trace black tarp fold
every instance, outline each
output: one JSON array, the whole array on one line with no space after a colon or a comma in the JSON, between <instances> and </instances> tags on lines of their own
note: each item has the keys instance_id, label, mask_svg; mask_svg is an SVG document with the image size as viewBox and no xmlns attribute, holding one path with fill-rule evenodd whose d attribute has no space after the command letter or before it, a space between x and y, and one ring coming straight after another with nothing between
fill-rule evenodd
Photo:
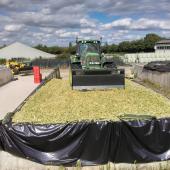
<instances>
[{"instance_id":1,"label":"black tarp fold","mask_svg":"<svg viewBox=\"0 0 170 170\"><path fill-rule=\"evenodd\" d=\"M155 71L160 72L170 72L170 61L154 61L150 62L148 64L144 65L144 69L147 70Z\"/></svg>"},{"instance_id":2,"label":"black tarp fold","mask_svg":"<svg viewBox=\"0 0 170 170\"><path fill-rule=\"evenodd\" d=\"M24 124L13 124L10 122L4 124L0 122L0 148L5 151L43 164L61 165L75 165L79 159L83 165L88 165L103 164L108 162L121 163L144 163L156 161L169 160L170 158L170 118L164 118L162 119L140 120L114 122L108 121L84 122L48 125L35 125L26 123Z\"/></svg>"}]
</instances>

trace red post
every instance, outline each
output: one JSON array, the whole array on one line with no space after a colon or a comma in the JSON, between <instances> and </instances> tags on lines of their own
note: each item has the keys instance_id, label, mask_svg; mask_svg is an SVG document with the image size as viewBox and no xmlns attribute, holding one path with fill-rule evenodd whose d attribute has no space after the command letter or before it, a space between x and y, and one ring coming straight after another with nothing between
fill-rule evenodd
<instances>
[{"instance_id":1,"label":"red post","mask_svg":"<svg viewBox=\"0 0 170 170\"><path fill-rule=\"evenodd\" d=\"M34 77L34 83L37 84L41 83L42 79L42 74L40 72L40 67L36 66L33 67Z\"/></svg>"}]
</instances>

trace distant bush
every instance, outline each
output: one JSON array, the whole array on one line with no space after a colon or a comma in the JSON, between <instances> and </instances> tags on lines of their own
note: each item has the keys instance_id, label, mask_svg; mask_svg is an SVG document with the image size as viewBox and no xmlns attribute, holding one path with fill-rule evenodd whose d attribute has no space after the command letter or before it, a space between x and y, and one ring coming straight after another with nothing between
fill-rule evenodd
<instances>
[{"instance_id":1,"label":"distant bush","mask_svg":"<svg viewBox=\"0 0 170 170\"><path fill-rule=\"evenodd\" d=\"M6 59L2 58L0 60L0 65L2 65L6 64Z\"/></svg>"},{"instance_id":2,"label":"distant bush","mask_svg":"<svg viewBox=\"0 0 170 170\"><path fill-rule=\"evenodd\" d=\"M69 59L70 55L69 53L62 53L64 54L57 55L57 59L60 60L64 60Z\"/></svg>"},{"instance_id":3,"label":"distant bush","mask_svg":"<svg viewBox=\"0 0 170 170\"><path fill-rule=\"evenodd\" d=\"M163 39L167 39L165 37L161 37L158 35L153 33L149 33L151 34L148 34L144 37L140 39L130 41L123 41L118 44L108 44L107 42L103 45L101 47L102 52L107 53L123 53L129 53L148 52L154 52L154 47L155 43ZM76 47L77 46L73 45L70 41L69 46L65 47L53 46L48 46L41 44L40 44L34 47L36 48L43 51L57 55L61 55L61 58L66 58L68 57L64 54L75 54L76 52Z\"/></svg>"}]
</instances>

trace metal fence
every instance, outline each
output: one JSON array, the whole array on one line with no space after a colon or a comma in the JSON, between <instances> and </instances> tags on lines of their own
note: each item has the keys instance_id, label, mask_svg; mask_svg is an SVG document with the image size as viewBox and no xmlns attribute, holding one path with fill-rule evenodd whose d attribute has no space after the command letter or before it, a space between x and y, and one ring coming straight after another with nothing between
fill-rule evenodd
<instances>
[{"instance_id":1,"label":"metal fence","mask_svg":"<svg viewBox=\"0 0 170 170\"><path fill-rule=\"evenodd\" d=\"M33 66L38 66L42 68L55 68L61 66L63 66L68 67L69 65L69 60L64 60L50 59L36 59L32 61L31 64Z\"/></svg>"}]
</instances>

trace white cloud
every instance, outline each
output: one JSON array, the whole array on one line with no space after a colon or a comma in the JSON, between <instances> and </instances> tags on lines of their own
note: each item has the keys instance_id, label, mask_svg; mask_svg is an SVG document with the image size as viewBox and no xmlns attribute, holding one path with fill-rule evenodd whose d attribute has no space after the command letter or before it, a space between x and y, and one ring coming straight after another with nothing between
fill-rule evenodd
<instances>
[{"instance_id":1,"label":"white cloud","mask_svg":"<svg viewBox=\"0 0 170 170\"><path fill-rule=\"evenodd\" d=\"M161 34L166 37L170 38L170 30L168 31L162 31Z\"/></svg>"},{"instance_id":2,"label":"white cloud","mask_svg":"<svg viewBox=\"0 0 170 170\"><path fill-rule=\"evenodd\" d=\"M116 20L110 23L104 24L103 27L105 29L110 29L114 27L129 27L131 25L132 21L132 19L130 18L126 18L122 19Z\"/></svg>"},{"instance_id":3,"label":"white cloud","mask_svg":"<svg viewBox=\"0 0 170 170\"><path fill-rule=\"evenodd\" d=\"M47 33L51 33L55 31L55 29L54 28L42 27L41 26L40 30Z\"/></svg>"},{"instance_id":4,"label":"white cloud","mask_svg":"<svg viewBox=\"0 0 170 170\"><path fill-rule=\"evenodd\" d=\"M62 34L66 32L66 31L61 29L54 32L56 33L54 34L58 35Z\"/></svg>"},{"instance_id":5,"label":"white cloud","mask_svg":"<svg viewBox=\"0 0 170 170\"><path fill-rule=\"evenodd\" d=\"M84 34L93 35L97 35L101 33L97 30L96 30L89 28L85 28L87 29L82 29L81 28L80 33Z\"/></svg>"},{"instance_id":6,"label":"white cloud","mask_svg":"<svg viewBox=\"0 0 170 170\"><path fill-rule=\"evenodd\" d=\"M35 39L40 40L42 40L45 36L45 34L40 32L36 32L38 33L33 33L33 35L32 35Z\"/></svg>"},{"instance_id":7,"label":"white cloud","mask_svg":"<svg viewBox=\"0 0 170 170\"><path fill-rule=\"evenodd\" d=\"M2 41L5 42L9 41L9 39L7 38L3 38Z\"/></svg>"},{"instance_id":8,"label":"white cloud","mask_svg":"<svg viewBox=\"0 0 170 170\"><path fill-rule=\"evenodd\" d=\"M78 32L65 32L63 33L62 33L58 36L65 38L74 38L80 35L79 34Z\"/></svg>"},{"instance_id":9,"label":"white cloud","mask_svg":"<svg viewBox=\"0 0 170 170\"><path fill-rule=\"evenodd\" d=\"M82 27L96 27L96 24L92 21L91 20L86 18L84 18L80 19L81 28Z\"/></svg>"},{"instance_id":10,"label":"white cloud","mask_svg":"<svg viewBox=\"0 0 170 170\"><path fill-rule=\"evenodd\" d=\"M41 40L46 41L46 43L56 45L57 39L62 39L66 42L68 38L73 39L77 36L88 37L99 35L103 37L106 41L108 40L114 42L115 40L120 41L128 39L135 39L137 35L141 36L147 33L152 32L158 33L169 32L170 28L170 7L169 9L170 1L168 0L142 0L138 1L132 0L104 0L100 1L88 0L84 1L80 0L60 0L56 1L52 0L16 0L18 1L10 0L0 0L0 42L2 45L2 40L6 39L7 42L22 40L26 43L32 42L37 43L41 43ZM115 18L114 15L120 19L115 19L111 22L111 18ZM99 12L99 15L95 15L95 12ZM92 11L93 15L90 15Z\"/></svg>"},{"instance_id":11,"label":"white cloud","mask_svg":"<svg viewBox=\"0 0 170 170\"><path fill-rule=\"evenodd\" d=\"M110 23L104 24L102 26L103 29L107 30L111 29L110 30L114 28L122 29L123 27L123 29L136 30L146 30L163 29L170 29L170 21L168 20L160 20L144 18L141 18L137 20L133 20L132 18L123 18L125 19L116 20Z\"/></svg>"},{"instance_id":12,"label":"white cloud","mask_svg":"<svg viewBox=\"0 0 170 170\"><path fill-rule=\"evenodd\" d=\"M42 13L46 15L47 13L47 15L51 13L51 9L49 8L43 8L41 11Z\"/></svg>"},{"instance_id":13,"label":"white cloud","mask_svg":"<svg viewBox=\"0 0 170 170\"><path fill-rule=\"evenodd\" d=\"M8 5L11 1L12 0L0 0L0 5Z\"/></svg>"},{"instance_id":14,"label":"white cloud","mask_svg":"<svg viewBox=\"0 0 170 170\"><path fill-rule=\"evenodd\" d=\"M25 27L22 25L17 24L19 25L16 24L11 24L9 25L5 25L4 30L10 32L18 31L22 29L21 28Z\"/></svg>"},{"instance_id":15,"label":"white cloud","mask_svg":"<svg viewBox=\"0 0 170 170\"><path fill-rule=\"evenodd\" d=\"M133 21L133 23L130 27L130 29L140 29L138 30L143 29L143 30L145 29L150 29L150 30L154 29L152 30L157 29L170 29L170 21L168 20L161 20L157 19L159 20L154 19L142 18L136 21Z\"/></svg>"},{"instance_id":16,"label":"white cloud","mask_svg":"<svg viewBox=\"0 0 170 170\"><path fill-rule=\"evenodd\" d=\"M123 38L125 40L129 39L133 39L129 37L126 37L129 35L129 31L127 30L118 30L113 32L109 34L107 34L105 35L105 39L107 39L108 43L116 42L120 42Z\"/></svg>"}]
</instances>

